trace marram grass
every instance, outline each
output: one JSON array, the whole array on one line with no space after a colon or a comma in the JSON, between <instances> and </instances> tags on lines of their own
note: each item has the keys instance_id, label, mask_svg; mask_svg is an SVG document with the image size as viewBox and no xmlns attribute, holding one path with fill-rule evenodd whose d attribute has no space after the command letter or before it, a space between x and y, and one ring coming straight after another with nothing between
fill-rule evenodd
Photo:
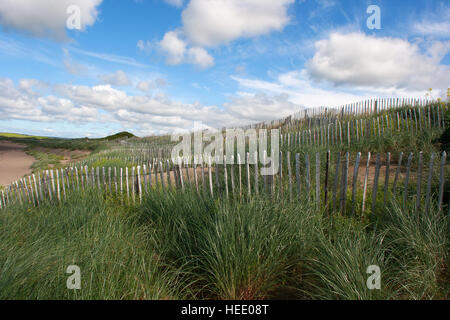
<instances>
[{"instance_id":1,"label":"marram grass","mask_svg":"<svg viewBox=\"0 0 450 320\"><path fill-rule=\"evenodd\" d=\"M123 205L117 200L95 191L73 193L60 205L45 205L39 208L12 206L0 212L0 299L303 299L444 299L448 297L448 217L434 209L414 215L412 208L400 208L395 200L389 202L385 208L369 219L336 214L330 218L327 213L316 210L313 204L288 199L273 201L270 196L262 195L251 200L224 201L197 195L196 191L188 188L185 192L177 190L154 190L144 195L142 204ZM66 286L68 265L78 265L81 270L81 290L69 290ZM368 290L366 283L369 276L366 272L368 265L378 265L381 271L381 290Z\"/></svg>"}]
</instances>

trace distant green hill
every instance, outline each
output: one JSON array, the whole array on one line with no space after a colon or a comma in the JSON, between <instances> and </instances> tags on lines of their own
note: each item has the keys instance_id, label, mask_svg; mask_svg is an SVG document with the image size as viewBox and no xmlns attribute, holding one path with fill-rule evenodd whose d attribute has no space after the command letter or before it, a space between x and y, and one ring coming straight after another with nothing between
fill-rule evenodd
<instances>
[{"instance_id":1,"label":"distant green hill","mask_svg":"<svg viewBox=\"0 0 450 320\"><path fill-rule=\"evenodd\" d=\"M131 133L124 131L116 134L105 137L100 139L101 140L108 140L108 141L120 139L136 137L136 136Z\"/></svg>"},{"instance_id":2,"label":"distant green hill","mask_svg":"<svg viewBox=\"0 0 450 320\"><path fill-rule=\"evenodd\" d=\"M43 139L47 139L47 137L38 136L34 136L22 134L12 133L0 132L0 137L15 138L26 138Z\"/></svg>"}]
</instances>

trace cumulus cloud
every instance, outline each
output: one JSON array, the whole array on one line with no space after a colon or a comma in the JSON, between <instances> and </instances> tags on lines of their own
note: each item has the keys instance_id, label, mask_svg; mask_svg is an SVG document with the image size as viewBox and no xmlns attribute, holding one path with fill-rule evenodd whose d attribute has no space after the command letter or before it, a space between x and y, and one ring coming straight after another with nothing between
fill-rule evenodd
<instances>
[{"instance_id":1,"label":"cumulus cloud","mask_svg":"<svg viewBox=\"0 0 450 320\"><path fill-rule=\"evenodd\" d=\"M248 38L262 35L275 31L280 31L289 23L290 19L287 13L287 8L296 0L191 0L182 13L183 26L179 29L167 32L159 43L160 48L167 58L166 63L173 65L188 63L193 64L203 69L214 66L214 58L204 49L206 48L228 43L239 38ZM141 39L138 44L139 50L144 50L148 45Z\"/></svg>"},{"instance_id":2,"label":"cumulus cloud","mask_svg":"<svg viewBox=\"0 0 450 320\"><path fill-rule=\"evenodd\" d=\"M72 5L76 5L80 8L81 20L81 30L85 30L87 26L92 26L96 21L98 14L98 7L103 0L60 0L56 1L50 0L23 0L19 1L15 0L2 0L0 3L0 24L7 30L11 29L15 30L38 37L50 37L58 40L62 40L66 38L66 22L70 15L67 12L67 8Z\"/></svg>"},{"instance_id":3,"label":"cumulus cloud","mask_svg":"<svg viewBox=\"0 0 450 320\"><path fill-rule=\"evenodd\" d=\"M179 35L177 31L170 31L165 34L163 38L159 43L160 49L166 54L167 58L167 63L173 65L179 64L183 62L185 58L186 47L187 45L184 40L180 39Z\"/></svg>"},{"instance_id":4,"label":"cumulus cloud","mask_svg":"<svg viewBox=\"0 0 450 320\"><path fill-rule=\"evenodd\" d=\"M81 105L76 105L71 101L67 99L58 97L51 95L45 96L31 89L35 86L46 86L35 79L22 79L17 87L11 79L0 78L0 117L3 119L10 119L27 120L43 122L55 122L59 121L80 122L92 122L106 120L100 116L97 109L88 107Z\"/></svg>"},{"instance_id":5,"label":"cumulus cloud","mask_svg":"<svg viewBox=\"0 0 450 320\"><path fill-rule=\"evenodd\" d=\"M183 28L187 37L194 45L204 47L210 47L229 42L238 38L259 36L274 31L281 31L289 22L289 17L287 13L287 7L295 1L293 0L277 0L279 1L268 0L191 0L188 5L182 13Z\"/></svg>"},{"instance_id":6,"label":"cumulus cloud","mask_svg":"<svg viewBox=\"0 0 450 320\"><path fill-rule=\"evenodd\" d=\"M117 86L127 86L131 83L127 75L124 71L120 70L117 71L109 74L100 75L99 78L103 83L112 85Z\"/></svg>"},{"instance_id":7,"label":"cumulus cloud","mask_svg":"<svg viewBox=\"0 0 450 320\"><path fill-rule=\"evenodd\" d=\"M450 66L441 65L440 61L450 49L447 45L435 45L429 54L423 54L418 46L402 39L385 37L381 38L366 35L362 33L352 33L346 34L332 33L328 38L315 43L316 52L312 59L307 62L306 66L312 78L319 81L323 80L328 81L336 85L346 85L379 88L392 88L414 90L423 90L430 87L437 88L446 88L450 83Z\"/></svg>"},{"instance_id":8,"label":"cumulus cloud","mask_svg":"<svg viewBox=\"0 0 450 320\"><path fill-rule=\"evenodd\" d=\"M265 93L259 92L251 95L247 94L232 98L231 102L223 104L228 112L237 118L247 120L247 122L257 122L261 121L274 120L277 118L281 118L286 117L303 109L303 107L289 101L289 95L285 93L273 96L270 96Z\"/></svg>"},{"instance_id":9,"label":"cumulus cloud","mask_svg":"<svg viewBox=\"0 0 450 320\"><path fill-rule=\"evenodd\" d=\"M187 53L187 60L191 63L200 67L201 68L206 68L210 67L214 65L214 59L205 49L197 47L193 48L190 48Z\"/></svg>"},{"instance_id":10,"label":"cumulus cloud","mask_svg":"<svg viewBox=\"0 0 450 320\"><path fill-rule=\"evenodd\" d=\"M39 81L32 79L25 79L16 84L10 79L0 79L0 117L5 120L12 119L17 119L44 122L77 123L84 123L101 124L102 126L115 124L120 125L124 128L133 128L136 133L142 135L171 133L183 129L192 130L195 121L200 121L207 127L217 128L244 125L257 121L274 119L274 113L278 117L286 116L297 111L301 107L290 101L287 94L242 94L230 99L224 106L204 105L197 102L187 103L175 100L164 94L156 93L151 96L147 95L130 95L123 91L113 88L109 85L84 86L80 85L62 84L47 86L45 93L35 90L42 85ZM156 80L151 81L154 85L162 81ZM85 136L84 132L79 132L79 136Z\"/></svg>"},{"instance_id":11,"label":"cumulus cloud","mask_svg":"<svg viewBox=\"0 0 450 320\"><path fill-rule=\"evenodd\" d=\"M167 84L166 80L161 78L157 78L157 79L150 81L140 81L136 86L136 88L144 92L149 92L153 90L154 89L162 88L166 86Z\"/></svg>"},{"instance_id":12,"label":"cumulus cloud","mask_svg":"<svg viewBox=\"0 0 450 320\"><path fill-rule=\"evenodd\" d=\"M198 66L203 69L210 67L214 65L214 58L204 49L199 47L189 48L185 40L181 39L179 31L171 31L166 33L161 41L159 42L159 46L166 56L166 62L171 65L175 65L183 63L190 63Z\"/></svg>"}]
</instances>

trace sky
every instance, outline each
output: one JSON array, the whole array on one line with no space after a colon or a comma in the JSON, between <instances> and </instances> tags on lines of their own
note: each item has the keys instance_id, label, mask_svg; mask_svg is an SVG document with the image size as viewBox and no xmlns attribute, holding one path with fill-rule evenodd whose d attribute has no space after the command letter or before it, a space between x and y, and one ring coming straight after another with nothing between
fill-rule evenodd
<instances>
[{"instance_id":1,"label":"sky","mask_svg":"<svg viewBox=\"0 0 450 320\"><path fill-rule=\"evenodd\" d=\"M347 0L32 0L0 0L0 131L61 137L100 137L125 130L140 136L165 134L194 129L194 122L202 122L204 126L216 128L229 127L282 118L306 108L323 106L334 107L367 99L387 97L425 98L430 87L432 98L445 97L450 83L450 2L434 0L383 0L375 1Z\"/></svg>"}]
</instances>

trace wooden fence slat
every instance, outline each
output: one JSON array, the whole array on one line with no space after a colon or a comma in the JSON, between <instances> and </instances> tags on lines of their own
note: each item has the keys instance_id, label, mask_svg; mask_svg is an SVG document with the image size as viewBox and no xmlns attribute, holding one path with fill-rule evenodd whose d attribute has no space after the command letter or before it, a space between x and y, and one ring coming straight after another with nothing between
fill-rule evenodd
<instances>
[{"instance_id":1,"label":"wooden fence slat","mask_svg":"<svg viewBox=\"0 0 450 320\"><path fill-rule=\"evenodd\" d=\"M128 167L126 167L125 170L125 176L126 186L127 196L127 200L128 202L130 197L129 184L128 169Z\"/></svg>"},{"instance_id":2,"label":"wooden fence slat","mask_svg":"<svg viewBox=\"0 0 450 320\"><path fill-rule=\"evenodd\" d=\"M136 173L136 170L134 165L132 168L132 195L133 205L135 202L135 196L137 191L136 188L136 184L135 180L136 176L135 177Z\"/></svg>"},{"instance_id":3,"label":"wooden fence slat","mask_svg":"<svg viewBox=\"0 0 450 320\"><path fill-rule=\"evenodd\" d=\"M141 167L139 166L137 166L137 178L138 190L140 203L142 203L142 194L141 177L141 171L140 173Z\"/></svg>"},{"instance_id":4,"label":"wooden fence slat","mask_svg":"<svg viewBox=\"0 0 450 320\"><path fill-rule=\"evenodd\" d=\"M250 167L250 154L248 151L246 154L246 162L247 176L247 180L248 196L250 199L251 195L251 184ZM217 168L216 169L217 171Z\"/></svg>"},{"instance_id":5,"label":"wooden fence slat","mask_svg":"<svg viewBox=\"0 0 450 320\"><path fill-rule=\"evenodd\" d=\"M59 172L56 168L55 172L56 170L56 177L57 191L57 195L58 201L61 201L60 187ZM27 191L28 193L28 190L26 187Z\"/></svg>"},{"instance_id":6,"label":"wooden fence slat","mask_svg":"<svg viewBox=\"0 0 450 320\"><path fill-rule=\"evenodd\" d=\"M170 166L170 162L167 158L166 163L166 168L167 182L168 188L171 188L171 178L170 173L171 169ZM175 166L172 168L174 172L174 179L176 185L176 176L175 171L176 173L176 166Z\"/></svg>"},{"instance_id":7,"label":"wooden fence slat","mask_svg":"<svg viewBox=\"0 0 450 320\"><path fill-rule=\"evenodd\" d=\"M292 201L292 174L291 165L290 156L290 152L287 152L287 165L288 173L289 191L289 200Z\"/></svg>"},{"instance_id":8,"label":"wooden fence slat","mask_svg":"<svg viewBox=\"0 0 450 320\"><path fill-rule=\"evenodd\" d=\"M358 180L357 180L359 172L359 168L361 156L361 154L359 151L356 156L353 174L352 187L352 210L351 215L353 216L355 215L356 199L356 194L357 184Z\"/></svg>"},{"instance_id":9,"label":"wooden fence slat","mask_svg":"<svg viewBox=\"0 0 450 320\"><path fill-rule=\"evenodd\" d=\"M445 151L442 153L440 169L439 188L439 194L438 205L439 211L440 213L442 209L443 195L444 194L445 178L444 172L446 161L447 153Z\"/></svg>"},{"instance_id":10,"label":"wooden fence slat","mask_svg":"<svg viewBox=\"0 0 450 320\"><path fill-rule=\"evenodd\" d=\"M334 181L333 190L333 206L332 213L336 212L337 196L338 185L339 179L339 174L341 159L341 154L342 153L338 152L336 160L335 171Z\"/></svg>"},{"instance_id":11,"label":"wooden fence slat","mask_svg":"<svg viewBox=\"0 0 450 320\"><path fill-rule=\"evenodd\" d=\"M410 153L410 154L408 157L406 170L406 174L404 187L403 200L403 207L406 208L406 203L408 194L408 190L410 174L411 165L412 163L413 153Z\"/></svg>"},{"instance_id":12,"label":"wooden fence slat","mask_svg":"<svg viewBox=\"0 0 450 320\"><path fill-rule=\"evenodd\" d=\"M384 192L383 201L384 205L386 205L388 193L389 184L390 166L390 161L391 155L389 151L386 156L386 166L385 177Z\"/></svg>"},{"instance_id":13,"label":"wooden fence slat","mask_svg":"<svg viewBox=\"0 0 450 320\"><path fill-rule=\"evenodd\" d=\"M315 163L316 171L316 196L315 194L316 200L316 207L319 211L321 207L320 186L320 157L319 152L316 152L316 158L315 156L316 164Z\"/></svg>"},{"instance_id":14,"label":"wooden fence slat","mask_svg":"<svg viewBox=\"0 0 450 320\"><path fill-rule=\"evenodd\" d=\"M209 185L210 189L210 194L212 198L214 196L213 187L212 175L211 162L211 157L209 157L208 166ZM240 164L239 166L239 176L240 174Z\"/></svg>"},{"instance_id":15,"label":"wooden fence slat","mask_svg":"<svg viewBox=\"0 0 450 320\"><path fill-rule=\"evenodd\" d=\"M194 171L194 177L196 189L197 193L199 193L198 181L197 168L197 164L195 160L195 157L194 160L194 169L193 167Z\"/></svg>"},{"instance_id":16,"label":"wooden fence slat","mask_svg":"<svg viewBox=\"0 0 450 320\"><path fill-rule=\"evenodd\" d=\"M62 186L63 192L63 197L65 200L66 196L65 183L64 174L65 172L62 168L60 169L61 171Z\"/></svg>"},{"instance_id":17,"label":"wooden fence slat","mask_svg":"<svg viewBox=\"0 0 450 320\"><path fill-rule=\"evenodd\" d=\"M240 155L238 152L237 156L238 164L238 169L239 191L239 196L241 199L242 195L242 180L241 161Z\"/></svg>"},{"instance_id":18,"label":"wooden fence slat","mask_svg":"<svg viewBox=\"0 0 450 320\"><path fill-rule=\"evenodd\" d=\"M378 153L376 157L375 172L373 187L372 194L372 206L371 213L373 214L375 213L377 197L378 185L379 176L380 172L380 165L381 167L380 158L380 154Z\"/></svg>"},{"instance_id":19,"label":"wooden fence slat","mask_svg":"<svg viewBox=\"0 0 450 320\"><path fill-rule=\"evenodd\" d=\"M204 167L204 162L202 158L201 164L201 168L202 184L203 194L206 194L206 187L207 189L206 185Z\"/></svg>"},{"instance_id":20,"label":"wooden fence slat","mask_svg":"<svg viewBox=\"0 0 450 320\"><path fill-rule=\"evenodd\" d=\"M421 188L422 180L423 160L423 152L420 152L419 155L419 159L418 170L416 186L417 190L416 199L415 210L415 214L417 214L420 206L421 196Z\"/></svg>"},{"instance_id":21,"label":"wooden fence slat","mask_svg":"<svg viewBox=\"0 0 450 320\"><path fill-rule=\"evenodd\" d=\"M301 188L300 171L300 154L298 153L297 152L295 156L296 166L296 174L297 190L298 198L300 198L301 192Z\"/></svg>"},{"instance_id":22,"label":"wooden fence slat","mask_svg":"<svg viewBox=\"0 0 450 320\"><path fill-rule=\"evenodd\" d=\"M159 161L159 165L160 173L159 171L161 183L162 189L166 188L165 187L164 179L163 166L162 161Z\"/></svg>"},{"instance_id":23,"label":"wooden fence slat","mask_svg":"<svg viewBox=\"0 0 450 320\"><path fill-rule=\"evenodd\" d=\"M393 185L393 194L395 197L396 193L398 180L401 168L403 157L403 152L400 152L399 157L398 164L397 166L395 175Z\"/></svg>"},{"instance_id":24,"label":"wooden fence slat","mask_svg":"<svg viewBox=\"0 0 450 320\"><path fill-rule=\"evenodd\" d=\"M224 174L225 190L227 200L229 198L228 181L227 166L226 157L224 154Z\"/></svg>"},{"instance_id":25,"label":"wooden fence slat","mask_svg":"<svg viewBox=\"0 0 450 320\"><path fill-rule=\"evenodd\" d=\"M283 194L283 159L283 155L282 151L279 151L279 186L280 184L279 191L279 197L281 198Z\"/></svg>"},{"instance_id":26,"label":"wooden fence slat","mask_svg":"<svg viewBox=\"0 0 450 320\"><path fill-rule=\"evenodd\" d=\"M365 205L367 189L368 175L369 175L370 161L371 156L370 152L368 152L366 168L365 173L363 187L363 192L362 207L361 216L365 215L364 214L365 209Z\"/></svg>"},{"instance_id":27,"label":"wooden fence slat","mask_svg":"<svg viewBox=\"0 0 450 320\"><path fill-rule=\"evenodd\" d=\"M425 211L426 215L429 211L430 207L430 205L431 187L432 183L433 170L435 157L435 153L433 152L431 155L429 166L429 170L427 183L426 196L425 207Z\"/></svg>"},{"instance_id":28,"label":"wooden fence slat","mask_svg":"<svg viewBox=\"0 0 450 320\"><path fill-rule=\"evenodd\" d=\"M348 181L348 177L349 157L349 152L346 152L345 157L345 161L343 164L342 180L341 187L341 195L340 210L343 214L345 211L346 204L346 200Z\"/></svg>"},{"instance_id":29,"label":"wooden fence slat","mask_svg":"<svg viewBox=\"0 0 450 320\"><path fill-rule=\"evenodd\" d=\"M307 153L305 156L306 173L305 177L306 181L306 190L307 200L310 201L310 169L309 156Z\"/></svg>"},{"instance_id":30,"label":"wooden fence slat","mask_svg":"<svg viewBox=\"0 0 450 320\"><path fill-rule=\"evenodd\" d=\"M326 160L325 174L324 187L324 206L327 210L328 204L328 184L329 174L330 156L330 150L327 151Z\"/></svg>"}]
</instances>

